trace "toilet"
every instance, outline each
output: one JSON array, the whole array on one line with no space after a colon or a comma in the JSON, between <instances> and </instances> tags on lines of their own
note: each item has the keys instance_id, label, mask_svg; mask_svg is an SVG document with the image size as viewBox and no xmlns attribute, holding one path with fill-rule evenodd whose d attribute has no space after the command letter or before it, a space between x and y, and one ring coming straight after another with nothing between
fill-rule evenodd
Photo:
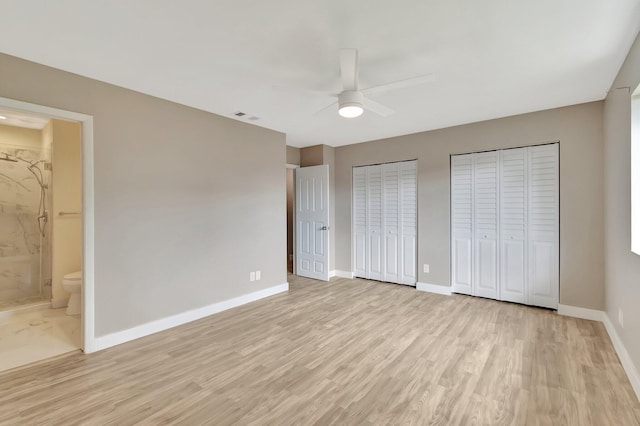
<instances>
[{"instance_id":1,"label":"toilet","mask_svg":"<svg viewBox=\"0 0 640 426\"><path fill-rule=\"evenodd\" d=\"M66 315L79 315L81 312L81 299L82 277L82 273L83 272L79 271L64 275L62 283L64 290L70 293L70 297L67 306Z\"/></svg>"}]
</instances>

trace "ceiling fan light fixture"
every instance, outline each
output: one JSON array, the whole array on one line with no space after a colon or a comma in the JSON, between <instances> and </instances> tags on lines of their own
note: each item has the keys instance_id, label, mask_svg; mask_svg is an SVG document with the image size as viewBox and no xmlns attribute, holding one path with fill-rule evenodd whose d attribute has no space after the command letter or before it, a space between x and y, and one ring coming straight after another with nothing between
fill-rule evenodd
<instances>
[{"instance_id":1,"label":"ceiling fan light fixture","mask_svg":"<svg viewBox=\"0 0 640 426\"><path fill-rule=\"evenodd\" d=\"M362 93L355 91L343 91L339 96L338 103L339 107L338 111L341 116L347 118L355 118L361 115L364 110L362 105L363 99Z\"/></svg>"},{"instance_id":2,"label":"ceiling fan light fixture","mask_svg":"<svg viewBox=\"0 0 640 426\"><path fill-rule=\"evenodd\" d=\"M347 118L355 118L363 114L363 109L361 105L357 104L350 104L348 105L344 105L340 106L339 111L338 111L341 116Z\"/></svg>"}]
</instances>

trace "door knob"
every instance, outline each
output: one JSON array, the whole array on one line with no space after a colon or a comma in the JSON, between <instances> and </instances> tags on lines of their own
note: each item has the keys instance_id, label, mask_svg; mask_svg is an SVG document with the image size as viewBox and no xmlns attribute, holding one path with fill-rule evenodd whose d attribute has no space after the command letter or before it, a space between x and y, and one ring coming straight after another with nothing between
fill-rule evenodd
<instances>
[{"instance_id":1,"label":"door knob","mask_svg":"<svg viewBox=\"0 0 640 426\"><path fill-rule=\"evenodd\" d=\"M324 226L320 228L322 229L320 230L327 230L330 228L326 226Z\"/></svg>"}]
</instances>

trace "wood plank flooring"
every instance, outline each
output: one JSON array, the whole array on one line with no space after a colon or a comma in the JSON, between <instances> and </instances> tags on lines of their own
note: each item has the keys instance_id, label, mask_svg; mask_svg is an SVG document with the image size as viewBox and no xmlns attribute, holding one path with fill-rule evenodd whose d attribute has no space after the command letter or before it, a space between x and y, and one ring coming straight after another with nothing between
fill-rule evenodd
<instances>
[{"instance_id":1,"label":"wood plank flooring","mask_svg":"<svg viewBox=\"0 0 640 426\"><path fill-rule=\"evenodd\" d=\"M427 425L640 425L640 406L601 323L559 316L552 311L458 295L451 297L419 292L409 287L359 280L333 279L328 283L290 277L291 291L240 307L192 323L90 355L75 353L29 367L0 374L0 425L156 425L160 424L265 425Z\"/></svg>"}]
</instances>

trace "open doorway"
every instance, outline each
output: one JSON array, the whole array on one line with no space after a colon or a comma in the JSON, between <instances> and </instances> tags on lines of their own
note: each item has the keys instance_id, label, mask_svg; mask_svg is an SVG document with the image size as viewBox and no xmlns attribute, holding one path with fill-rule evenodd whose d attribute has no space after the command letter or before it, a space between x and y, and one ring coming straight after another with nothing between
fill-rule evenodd
<instances>
[{"instance_id":1,"label":"open doorway","mask_svg":"<svg viewBox=\"0 0 640 426\"><path fill-rule=\"evenodd\" d=\"M89 352L94 352L93 247L93 129L91 116L4 98L0 98L0 122L6 132L5 148L0 149L6 173L2 173L5 182L3 204L14 205L14 209L2 209L5 217L2 223L16 232L2 232L7 241L15 236L15 272L3 286L31 292L28 299L15 297L15 306L0 311L0 332L19 326L19 321L27 320L29 327L42 328L33 332L35 340L30 353L26 355L24 346L16 365L0 365L0 369L5 369L79 349ZM17 252L19 241L25 242L22 255ZM45 335L44 329L51 331L51 336ZM10 344L9 339L3 339L3 344Z\"/></svg>"}]
</instances>

